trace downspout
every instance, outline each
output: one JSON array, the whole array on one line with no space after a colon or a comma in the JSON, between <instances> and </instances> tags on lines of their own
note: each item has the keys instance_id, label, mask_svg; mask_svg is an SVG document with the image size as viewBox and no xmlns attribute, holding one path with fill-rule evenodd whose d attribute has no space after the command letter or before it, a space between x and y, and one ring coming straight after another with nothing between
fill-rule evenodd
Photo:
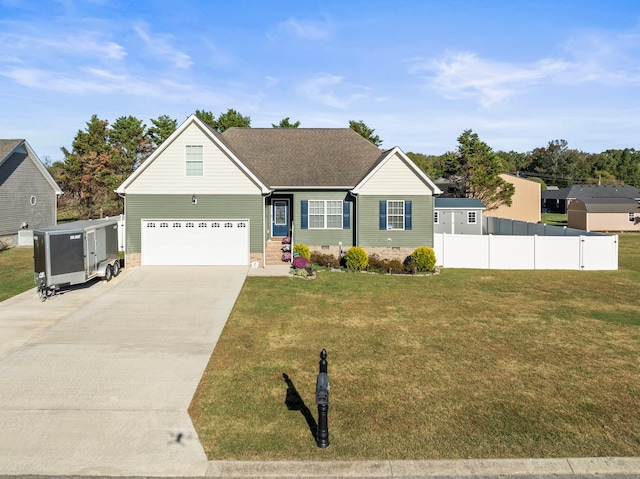
<instances>
[{"instance_id":1,"label":"downspout","mask_svg":"<svg viewBox=\"0 0 640 479\"><path fill-rule=\"evenodd\" d=\"M263 209L262 218L263 224L262 233L263 243L262 241L263 265L263 269L266 269L266 226L267 222L265 217L266 211L266 199L272 195L274 191L270 191L265 195L263 195Z\"/></svg>"},{"instance_id":2,"label":"downspout","mask_svg":"<svg viewBox=\"0 0 640 479\"><path fill-rule=\"evenodd\" d=\"M354 198L352 215L352 228L355 233L353 236L354 244L353 246L359 246L359 228L356 227L357 215L357 198L358 194L353 192L351 189L348 193Z\"/></svg>"}]
</instances>

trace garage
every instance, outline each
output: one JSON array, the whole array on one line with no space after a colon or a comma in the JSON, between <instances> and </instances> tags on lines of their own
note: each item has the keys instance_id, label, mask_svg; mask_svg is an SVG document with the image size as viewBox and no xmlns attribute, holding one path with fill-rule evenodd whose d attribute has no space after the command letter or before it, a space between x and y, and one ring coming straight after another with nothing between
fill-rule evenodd
<instances>
[{"instance_id":1,"label":"garage","mask_svg":"<svg viewBox=\"0 0 640 479\"><path fill-rule=\"evenodd\" d=\"M161 219L143 220L141 226L141 265L248 265L250 256L249 249L249 220L196 219L182 220Z\"/></svg>"}]
</instances>

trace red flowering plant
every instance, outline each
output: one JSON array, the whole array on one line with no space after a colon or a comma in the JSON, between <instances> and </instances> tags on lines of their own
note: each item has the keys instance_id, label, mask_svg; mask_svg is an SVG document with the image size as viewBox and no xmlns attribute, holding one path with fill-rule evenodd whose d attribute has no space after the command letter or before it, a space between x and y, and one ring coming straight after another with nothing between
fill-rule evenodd
<instances>
[{"instance_id":1,"label":"red flowering plant","mask_svg":"<svg viewBox=\"0 0 640 479\"><path fill-rule=\"evenodd\" d=\"M298 256L293 259L292 266L296 269L306 269L309 264L309 260L306 258L302 256Z\"/></svg>"}]
</instances>

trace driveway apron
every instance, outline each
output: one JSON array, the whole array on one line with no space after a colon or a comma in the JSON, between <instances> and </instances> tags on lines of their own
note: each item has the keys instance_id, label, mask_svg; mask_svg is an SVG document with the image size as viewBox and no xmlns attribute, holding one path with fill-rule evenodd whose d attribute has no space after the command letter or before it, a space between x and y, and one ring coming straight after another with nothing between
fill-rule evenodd
<instances>
[{"instance_id":1,"label":"driveway apron","mask_svg":"<svg viewBox=\"0 0 640 479\"><path fill-rule=\"evenodd\" d=\"M41 303L33 290L0 304L0 475L108 475L131 476L202 476L206 472L207 460L188 414L188 407L210 356L247 275L247 267L141 267L127 270L109 283L97 282L88 287L74 289Z\"/></svg>"}]
</instances>

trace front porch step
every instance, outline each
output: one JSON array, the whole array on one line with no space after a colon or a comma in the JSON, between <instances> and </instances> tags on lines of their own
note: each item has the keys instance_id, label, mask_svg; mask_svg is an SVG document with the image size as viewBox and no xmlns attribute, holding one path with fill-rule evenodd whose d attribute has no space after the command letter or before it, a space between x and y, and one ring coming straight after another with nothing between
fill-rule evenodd
<instances>
[{"instance_id":1,"label":"front porch step","mask_svg":"<svg viewBox=\"0 0 640 479\"><path fill-rule=\"evenodd\" d=\"M267 242L265 262L265 265L285 265L289 262L283 262L281 258L283 254L282 247L282 239L272 238Z\"/></svg>"}]
</instances>

